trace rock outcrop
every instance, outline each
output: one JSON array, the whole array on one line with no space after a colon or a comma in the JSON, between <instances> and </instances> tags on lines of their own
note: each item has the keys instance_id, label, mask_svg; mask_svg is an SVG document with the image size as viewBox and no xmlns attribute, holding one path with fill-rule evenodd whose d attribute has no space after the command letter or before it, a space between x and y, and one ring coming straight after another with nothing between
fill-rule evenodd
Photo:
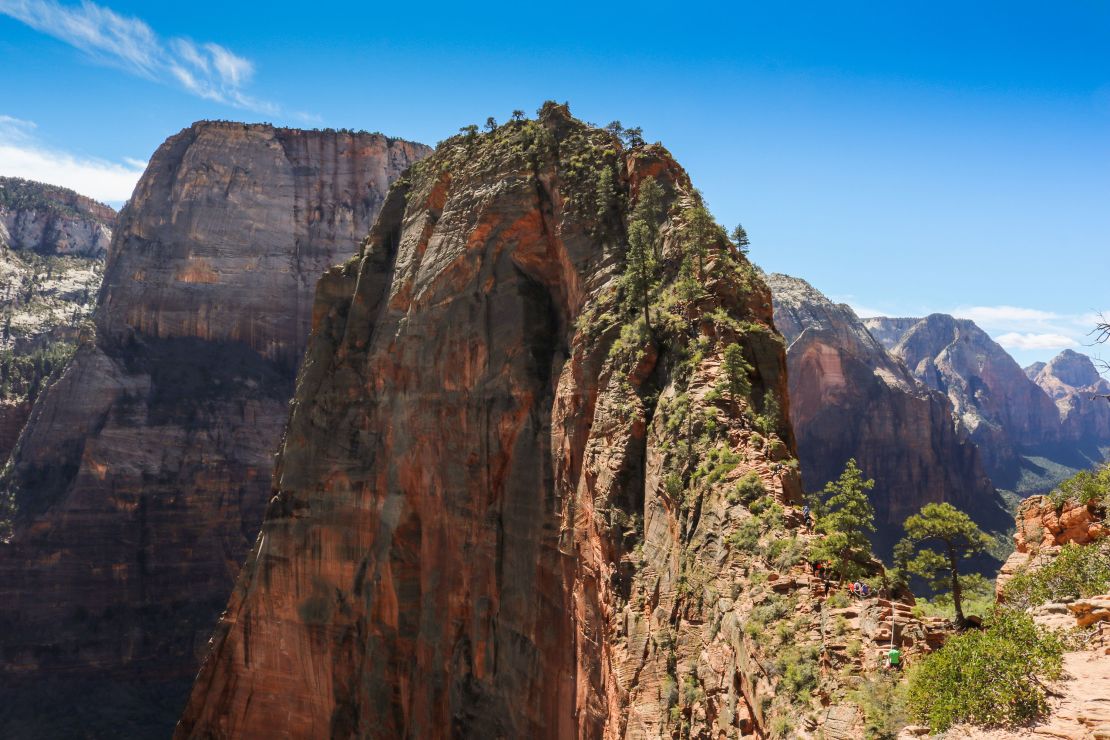
<instances>
[{"instance_id":1,"label":"rock outcrop","mask_svg":"<svg viewBox=\"0 0 1110 740\"><path fill-rule=\"evenodd\" d=\"M1003 565L996 581L996 592L1001 599L1006 584L1019 572L1036 567L1053 559L1063 545L1070 543L1087 545L1106 537L1110 532L1097 503L1083 504L1071 498L1058 505L1050 496L1031 496L1021 503L1016 514L1016 529L1014 535L1014 550Z\"/></svg>"},{"instance_id":2,"label":"rock outcrop","mask_svg":"<svg viewBox=\"0 0 1110 740\"><path fill-rule=\"evenodd\" d=\"M104 260L117 214L111 208L63 188L15 178L0 177L0 466L6 461L27 419L34 401L51 375L66 364L87 324L102 278Z\"/></svg>"},{"instance_id":3,"label":"rock outcrop","mask_svg":"<svg viewBox=\"0 0 1110 740\"><path fill-rule=\"evenodd\" d=\"M742 527L772 526L797 547L799 488L787 411L785 352L772 324L771 293L719 230L698 223L698 198L684 173L658 145L624 150L613 135L573 120L564 107L546 104L538 121L514 121L490 133L451 138L393 189L358 259L328 272L317 289L314 329L274 478L275 495L178 728L177 737L664 737L684 728L694 736L729 735L808 714L779 690L767 634L742 631L757 603L776 604L775 620L813 611L807 575L771 578L740 536ZM645 323L634 263L623 281L630 231L645 260L661 260ZM644 204L648 176L662 186L659 209Z\"/></svg>"},{"instance_id":4,"label":"rock outcrop","mask_svg":"<svg viewBox=\"0 0 1110 740\"><path fill-rule=\"evenodd\" d=\"M1072 460L1075 456L1065 443L1058 410L1046 393L1026 375L1009 354L971 321L954 318L945 314L933 314L920 320L871 318L863 322L916 377L930 387L947 395L961 424L968 430L970 438L979 448L987 472L996 486L1024 493L1043 492L1075 470L1089 466L1092 460ZM1054 460L1055 464L1045 465L1044 460ZM902 335L892 344L900 329Z\"/></svg>"},{"instance_id":5,"label":"rock outcrop","mask_svg":"<svg viewBox=\"0 0 1110 740\"><path fill-rule=\"evenodd\" d=\"M37 736L80 734L164 736L173 723L204 644L262 522L273 464L310 325L314 283L327 268L355 254L395 178L430 149L376 134L298 131L259 125L201 122L183 130L160 146L119 219L95 316L95 340L83 344L64 373L36 403L3 483L16 500L15 537L0 549L0 638L6 696L19 697L0 711L0 727L32 727ZM64 702L72 710L63 716L44 708Z\"/></svg>"},{"instance_id":6,"label":"rock outcrop","mask_svg":"<svg viewBox=\"0 0 1110 740\"><path fill-rule=\"evenodd\" d=\"M948 502L969 513L987 530L1006 531L1012 519L981 466L978 451L954 417L948 398L921 383L876 340L848 305L833 303L803 280L774 273L766 279L774 295L775 325L786 337L792 422L795 430L806 491L816 491L840 475L848 459L855 458L865 474L877 481L871 495L879 528L875 544L887 554L901 534L902 521L926 503Z\"/></svg>"},{"instance_id":7,"label":"rock outcrop","mask_svg":"<svg viewBox=\"0 0 1110 740\"><path fill-rule=\"evenodd\" d=\"M1096 449L1110 445L1110 382L1101 377L1090 357L1072 350L1065 350L1029 376L1055 403L1059 411L1064 439ZM1032 368L1025 368L1028 375Z\"/></svg>"}]
</instances>

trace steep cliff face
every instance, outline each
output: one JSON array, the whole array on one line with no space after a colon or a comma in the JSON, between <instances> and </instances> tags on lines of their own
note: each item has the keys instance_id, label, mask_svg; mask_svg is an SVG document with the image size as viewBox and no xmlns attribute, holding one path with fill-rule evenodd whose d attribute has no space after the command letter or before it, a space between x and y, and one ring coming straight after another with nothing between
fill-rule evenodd
<instances>
[{"instance_id":1,"label":"steep cliff face","mask_svg":"<svg viewBox=\"0 0 1110 740\"><path fill-rule=\"evenodd\" d=\"M1110 447L1110 404L1107 400L1110 395L1110 382L1100 376L1090 357L1070 350L1064 350L1050 362L1045 364L1029 377L1054 401L1059 411L1064 437L1078 444L1096 448Z\"/></svg>"},{"instance_id":2,"label":"steep cliff face","mask_svg":"<svg viewBox=\"0 0 1110 740\"><path fill-rule=\"evenodd\" d=\"M0 464L7 459L30 412L31 406L50 376L68 361L91 313L102 277L104 259L117 214L110 208L62 188L16 178L0 177Z\"/></svg>"},{"instance_id":3,"label":"steep cliff face","mask_svg":"<svg viewBox=\"0 0 1110 740\"><path fill-rule=\"evenodd\" d=\"M758 538L763 523L800 547L782 340L773 330L769 290L716 228L698 228L697 198L686 176L660 146L625 149L609 134L571 119L564 107L548 104L537 121L514 121L484 136L454 137L394 188L358 260L329 271L316 290L315 324L273 483L277 490L178 728L178 737L668 737L684 728L698 737L750 730L816 712L779 693L769 634L743 631L756 605L775 602L778 618L804 619L795 650L818 638L808 626L815 607L805 575L767 575L767 564L739 534ZM659 252L658 283L650 291L649 328L635 282L636 255ZM649 176L663 186L658 210L644 207Z\"/></svg>"},{"instance_id":4,"label":"steep cliff face","mask_svg":"<svg viewBox=\"0 0 1110 740\"><path fill-rule=\"evenodd\" d=\"M1061 441L1062 433L1058 412L1051 399L1031 381L1008 353L971 321L957 319L944 314L933 314L912 324L890 350L922 382L946 395L953 405L956 416L979 448L986 468L997 486L1007 488L1021 487L1023 477L1037 477L1041 472L1048 477L1047 489L1052 486L1052 471L1038 470L1038 464L1024 462L1023 457L1054 455ZM897 327L908 320L866 319L865 325L889 341Z\"/></svg>"},{"instance_id":5,"label":"steep cliff face","mask_svg":"<svg viewBox=\"0 0 1110 740\"><path fill-rule=\"evenodd\" d=\"M949 502L970 513L988 530L1005 531L1011 519L981 466L978 452L954 418L952 408L946 397L922 384L873 337L849 306L833 303L803 280L776 273L766 278L774 296L775 324L786 338L792 423L796 432L805 488L814 492L838 477L848 459L855 458L866 475L877 481L871 495L880 527L875 539L880 550L887 551L901 535L901 522L928 502Z\"/></svg>"},{"instance_id":6,"label":"steep cliff face","mask_svg":"<svg viewBox=\"0 0 1110 740\"><path fill-rule=\"evenodd\" d=\"M56 700L59 677L123 687L101 716L88 705L82 731L123 726L129 736L166 732L206 638L261 524L276 449L292 395L296 364L307 337L313 284L326 268L353 255L382 204L390 182L429 149L379 135L297 131L226 123L198 123L171 138L155 153L117 227L96 313L96 339L83 345L63 375L36 404L4 483L17 502L14 539L0 548L0 644L5 656L3 680L31 704ZM164 704L153 707L133 688L164 685ZM78 688L68 702L98 702L98 694ZM8 706L0 717L18 723L20 706ZM39 734L64 731L47 724L36 727ZM61 721L44 711L35 722Z\"/></svg>"}]
</instances>

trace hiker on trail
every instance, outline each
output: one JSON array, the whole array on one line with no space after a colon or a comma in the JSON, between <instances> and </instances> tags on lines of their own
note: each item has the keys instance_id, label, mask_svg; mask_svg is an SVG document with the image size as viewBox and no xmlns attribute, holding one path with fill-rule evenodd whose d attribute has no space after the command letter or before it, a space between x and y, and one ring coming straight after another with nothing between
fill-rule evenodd
<instances>
[{"instance_id":1,"label":"hiker on trail","mask_svg":"<svg viewBox=\"0 0 1110 740\"><path fill-rule=\"evenodd\" d=\"M802 512L805 526L808 530L812 526L811 519L811 512L808 504L803 507L803 511Z\"/></svg>"},{"instance_id":2,"label":"hiker on trail","mask_svg":"<svg viewBox=\"0 0 1110 740\"><path fill-rule=\"evenodd\" d=\"M865 583L860 582L860 594L861 598L866 598L870 596L870 587Z\"/></svg>"},{"instance_id":3,"label":"hiker on trail","mask_svg":"<svg viewBox=\"0 0 1110 740\"><path fill-rule=\"evenodd\" d=\"M887 653L887 670L900 670L902 666L902 658L900 650L896 647L892 645Z\"/></svg>"},{"instance_id":4,"label":"hiker on trail","mask_svg":"<svg viewBox=\"0 0 1110 740\"><path fill-rule=\"evenodd\" d=\"M863 594L863 584L858 580L852 584L850 588L850 592L857 597L862 598Z\"/></svg>"}]
</instances>

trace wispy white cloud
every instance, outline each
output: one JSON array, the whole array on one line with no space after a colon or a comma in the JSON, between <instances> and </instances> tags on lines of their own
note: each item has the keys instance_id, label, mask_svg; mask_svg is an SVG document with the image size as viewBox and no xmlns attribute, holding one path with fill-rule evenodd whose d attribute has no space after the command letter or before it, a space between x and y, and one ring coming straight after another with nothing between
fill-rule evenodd
<instances>
[{"instance_id":1,"label":"wispy white cloud","mask_svg":"<svg viewBox=\"0 0 1110 740\"><path fill-rule=\"evenodd\" d=\"M118 14L110 9L85 0L79 5L63 5L53 0L0 0L0 14L7 15L80 50L93 59L150 80L175 83L189 92L202 98L261 113L276 115L281 111L275 104L250 96L244 89L251 81L255 70L252 62L215 43L199 43L183 38L161 39L144 20Z\"/></svg>"},{"instance_id":2,"label":"wispy white cloud","mask_svg":"<svg viewBox=\"0 0 1110 740\"><path fill-rule=\"evenodd\" d=\"M1008 349L1029 350L1058 350L1078 346L1078 342L1073 338L1059 334L1049 333L1028 333L1010 332L996 337L996 341L1004 348Z\"/></svg>"},{"instance_id":3,"label":"wispy white cloud","mask_svg":"<svg viewBox=\"0 0 1110 740\"><path fill-rule=\"evenodd\" d=\"M0 174L19 177L67 187L97 200L117 205L128 199L146 166L145 162L132 159L116 162L81 156L46 146L34 136L35 123L0 114Z\"/></svg>"}]
</instances>

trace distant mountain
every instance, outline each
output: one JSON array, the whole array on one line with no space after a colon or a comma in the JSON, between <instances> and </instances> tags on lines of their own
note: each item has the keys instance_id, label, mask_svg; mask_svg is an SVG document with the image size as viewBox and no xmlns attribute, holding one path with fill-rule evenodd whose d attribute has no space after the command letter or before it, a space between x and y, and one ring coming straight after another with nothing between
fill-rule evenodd
<instances>
[{"instance_id":1,"label":"distant mountain","mask_svg":"<svg viewBox=\"0 0 1110 740\"><path fill-rule=\"evenodd\" d=\"M977 448L954 419L952 406L944 395L926 386L911 374L900 360L889 354L847 304L835 304L803 280L774 273L766 278L774 297L774 323L787 340L791 419L795 430L806 490L815 491L838 476L848 458L855 458L866 475L877 481L871 495L880 527L876 543L880 550L887 550L900 535L901 521L927 503L947 501L969 512L986 528L1000 531L1010 523L1003 503L984 471Z\"/></svg>"},{"instance_id":2,"label":"distant mountain","mask_svg":"<svg viewBox=\"0 0 1110 740\"><path fill-rule=\"evenodd\" d=\"M49 377L67 362L74 350L78 336L89 328L88 319L101 284L105 256L117 215L113 209L67 189L17 178L0 177L0 467L6 460L28 416L32 404Z\"/></svg>"},{"instance_id":3,"label":"distant mountain","mask_svg":"<svg viewBox=\"0 0 1110 740\"><path fill-rule=\"evenodd\" d=\"M1065 438L1080 444L1103 446L1110 444L1110 404L1106 401L1110 393L1110 382L1100 376L1091 358L1069 349L1063 351L1048 363L1036 363L1041 366L1032 377L1034 382L1048 394L1058 408Z\"/></svg>"},{"instance_id":4,"label":"distant mountain","mask_svg":"<svg viewBox=\"0 0 1110 740\"><path fill-rule=\"evenodd\" d=\"M1060 359L1056 370L1046 376L1049 367L1034 365L1024 371L1008 353L973 322L942 314L933 314L921 319L871 317L863 323L919 380L948 396L957 416L981 451L985 466L996 486L1023 495L1045 492L1062 479L1103 459L1103 449L1110 441L1100 428L1099 414L1065 410L1079 407L1082 389L1067 382L1089 380L1094 369L1081 367L1082 362L1069 356ZM1048 390L1054 388L1059 397L1050 397Z\"/></svg>"}]
</instances>

